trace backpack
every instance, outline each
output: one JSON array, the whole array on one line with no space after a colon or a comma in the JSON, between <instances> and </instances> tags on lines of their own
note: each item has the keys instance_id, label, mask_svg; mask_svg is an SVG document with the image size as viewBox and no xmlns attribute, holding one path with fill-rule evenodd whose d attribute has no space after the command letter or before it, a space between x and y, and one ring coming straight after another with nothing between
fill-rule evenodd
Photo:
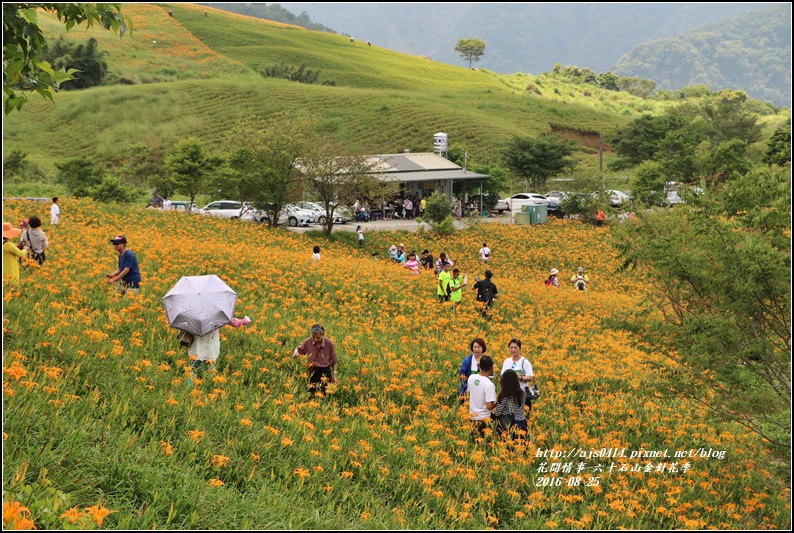
<instances>
[{"instance_id":1,"label":"backpack","mask_svg":"<svg viewBox=\"0 0 794 533\"><path fill-rule=\"evenodd\" d=\"M493 301L494 297L493 285L489 283L487 284L482 284L480 287L480 294L478 294L478 301L489 303Z\"/></svg>"},{"instance_id":2,"label":"backpack","mask_svg":"<svg viewBox=\"0 0 794 533\"><path fill-rule=\"evenodd\" d=\"M586 288L586 283L584 279L583 275L578 275L575 281L574 285L576 289L581 290L585 290Z\"/></svg>"},{"instance_id":3,"label":"backpack","mask_svg":"<svg viewBox=\"0 0 794 533\"><path fill-rule=\"evenodd\" d=\"M554 284L553 279L554 278L550 277L545 281L545 285L548 286L553 286Z\"/></svg>"}]
</instances>

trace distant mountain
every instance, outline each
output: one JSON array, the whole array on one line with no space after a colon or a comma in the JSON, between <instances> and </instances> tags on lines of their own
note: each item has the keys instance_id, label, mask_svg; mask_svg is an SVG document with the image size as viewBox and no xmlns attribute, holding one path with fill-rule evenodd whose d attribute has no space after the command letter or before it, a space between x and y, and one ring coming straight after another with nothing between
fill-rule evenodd
<instances>
[{"instance_id":1,"label":"distant mountain","mask_svg":"<svg viewBox=\"0 0 794 533\"><path fill-rule=\"evenodd\" d=\"M268 5L265 3L199 3L199 5L206 5L219 9L248 16L296 25L311 30L335 33L332 29L320 24L313 22L304 11L297 16L277 3Z\"/></svg>"},{"instance_id":2,"label":"distant mountain","mask_svg":"<svg viewBox=\"0 0 794 533\"><path fill-rule=\"evenodd\" d=\"M282 8L295 12L306 12L313 20L333 28L338 32L393 50L414 55L423 55L437 61L463 66L467 65L453 49L459 38L479 38L486 42L485 54L476 66L502 73L528 72L535 74L550 71L556 62L586 67L601 73L608 70L633 48L649 40L666 38L708 23L746 13L773 4L733 3L578 3L456 3L281 3Z\"/></svg>"},{"instance_id":3,"label":"distant mountain","mask_svg":"<svg viewBox=\"0 0 794 533\"><path fill-rule=\"evenodd\" d=\"M636 47L618 61L612 70L619 75L653 79L660 89L676 90L689 85L707 85L713 90L728 88L745 90L751 97L791 108L791 4L780 4L715 23L711 23L673 37L647 42Z\"/></svg>"}]
</instances>

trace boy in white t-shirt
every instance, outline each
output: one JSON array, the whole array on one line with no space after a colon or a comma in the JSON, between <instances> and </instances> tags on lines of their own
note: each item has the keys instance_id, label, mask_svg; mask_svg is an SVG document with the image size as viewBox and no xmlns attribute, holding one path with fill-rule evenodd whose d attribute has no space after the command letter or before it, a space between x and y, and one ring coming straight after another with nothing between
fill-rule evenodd
<instances>
[{"instance_id":1,"label":"boy in white t-shirt","mask_svg":"<svg viewBox=\"0 0 794 533\"><path fill-rule=\"evenodd\" d=\"M488 248L486 243L483 243L483 247L479 250L479 254L483 263L487 264L489 260L491 252L490 248Z\"/></svg>"},{"instance_id":2,"label":"boy in white t-shirt","mask_svg":"<svg viewBox=\"0 0 794 533\"><path fill-rule=\"evenodd\" d=\"M468 379L468 386L467 391L469 395L470 403L470 417L474 425L473 429L477 434L482 435L491 422L491 414L496 405L496 396L495 387L489 376L493 367L493 361L490 356L484 355L480 358L479 367L479 373L470 375Z\"/></svg>"}]
</instances>

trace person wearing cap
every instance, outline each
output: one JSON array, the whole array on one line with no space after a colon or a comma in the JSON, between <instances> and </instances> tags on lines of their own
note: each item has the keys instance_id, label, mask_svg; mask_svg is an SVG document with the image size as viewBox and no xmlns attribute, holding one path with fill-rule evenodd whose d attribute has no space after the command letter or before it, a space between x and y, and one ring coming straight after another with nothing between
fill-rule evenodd
<instances>
[{"instance_id":1,"label":"person wearing cap","mask_svg":"<svg viewBox=\"0 0 794 533\"><path fill-rule=\"evenodd\" d=\"M574 287L579 290L585 290L587 285L590 281L588 277L584 272L584 268L580 266L577 270L577 273L570 278L570 282L573 283Z\"/></svg>"},{"instance_id":2,"label":"person wearing cap","mask_svg":"<svg viewBox=\"0 0 794 533\"><path fill-rule=\"evenodd\" d=\"M559 272L557 268L552 268L549 276L545 282L545 286L550 286L559 287L559 280L557 276Z\"/></svg>"},{"instance_id":3,"label":"person wearing cap","mask_svg":"<svg viewBox=\"0 0 794 533\"><path fill-rule=\"evenodd\" d=\"M20 282L20 260L26 257L26 252L20 248L21 244L17 245L11 241L17 238L23 231L13 227L13 224L9 222L3 222L3 281L18 285Z\"/></svg>"},{"instance_id":4,"label":"person wearing cap","mask_svg":"<svg viewBox=\"0 0 794 533\"><path fill-rule=\"evenodd\" d=\"M317 386L319 382L322 395L326 393L327 382L336 383L337 379L336 368L338 360L333 341L325 336L324 327L320 324L314 324L310 331L310 337L306 339L296 347L293 353L293 358L309 354L309 363L310 379L309 392L313 395L317 390Z\"/></svg>"},{"instance_id":5,"label":"person wearing cap","mask_svg":"<svg viewBox=\"0 0 794 533\"><path fill-rule=\"evenodd\" d=\"M136 256L132 251L127 248L127 241L124 235L119 235L110 240L111 243L119 255L117 270L111 274L106 274L109 283L122 282L119 290L123 293L129 290L137 294L139 288L139 284L141 280L141 276Z\"/></svg>"}]
</instances>

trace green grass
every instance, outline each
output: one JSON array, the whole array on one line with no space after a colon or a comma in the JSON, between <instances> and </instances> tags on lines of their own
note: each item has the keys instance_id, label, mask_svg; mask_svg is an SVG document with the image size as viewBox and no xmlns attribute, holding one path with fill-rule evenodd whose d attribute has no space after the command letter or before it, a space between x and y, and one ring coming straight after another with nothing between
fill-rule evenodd
<instances>
[{"instance_id":1,"label":"green grass","mask_svg":"<svg viewBox=\"0 0 794 533\"><path fill-rule=\"evenodd\" d=\"M47 38L64 35L78 43L96 37L114 78L133 83L57 94L54 104L35 97L19 112L7 116L4 126L4 148L22 150L52 174L55 162L82 154L106 161L117 159L128 145L142 142L164 154L181 138L194 134L212 150L223 152L227 143L224 137L237 121L250 115L269 116L279 111L316 118L318 131L352 150L370 153L432 150L432 135L440 130L448 133L451 145L465 146L471 164L502 164L500 151L512 135L539 135L553 130L577 134L607 132L645 112L658 112L677 103L670 101L651 101L568 81L552 73L501 75L483 69L475 71L395 52L333 34L311 31L188 4L165 5L127 4L124 11L134 18L134 33L121 37L101 29L68 31L50 15L39 14ZM308 85L260 77L257 72L280 61L321 71L321 80L333 79L338 86ZM585 147L575 155L583 172L597 174L598 158L591 147ZM787 110L764 118L765 131L771 132L788 118ZM605 163L613 156L607 152Z\"/></svg>"}]
</instances>

